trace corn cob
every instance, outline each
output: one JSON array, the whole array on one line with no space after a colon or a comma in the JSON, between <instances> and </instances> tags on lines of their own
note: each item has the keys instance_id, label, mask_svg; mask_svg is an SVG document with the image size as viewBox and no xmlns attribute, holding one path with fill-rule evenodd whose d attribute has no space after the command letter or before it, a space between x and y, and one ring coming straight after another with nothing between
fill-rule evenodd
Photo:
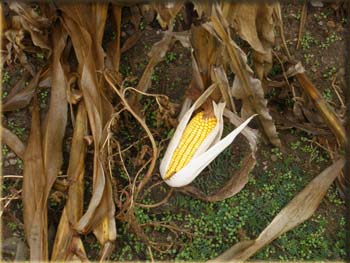
<instances>
[{"instance_id":1,"label":"corn cob","mask_svg":"<svg viewBox=\"0 0 350 263\"><path fill-rule=\"evenodd\" d=\"M166 180L170 178L174 174L180 170L188 164L192 158L196 151L203 142L208 135L214 128L216 125L217 121L215 117L206 117L204 112L200 112L194 116L185 129L178 145L174 152L166 173L164 179Z\"/></svg>"}]
</instances>

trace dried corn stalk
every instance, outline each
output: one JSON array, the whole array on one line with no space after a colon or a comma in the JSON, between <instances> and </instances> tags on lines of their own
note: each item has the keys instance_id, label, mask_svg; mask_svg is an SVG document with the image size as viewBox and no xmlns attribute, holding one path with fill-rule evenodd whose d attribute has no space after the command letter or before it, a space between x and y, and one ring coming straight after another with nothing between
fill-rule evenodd
<instances>
[{"instance_id":1,"label":"dried corn stalk","mask_svg":"<svg viewBox=\"0 0 350 263\"><path fill-rule=\"evenodd\" d=\"M63 23L72 41L75 53L79 64L78 70L81 77L79 81L87 111L89 123L91 128L94 146L93 194L87 210L74 227L81 233L86 233L92 230L100 243L103 245L102 252L103 256L109 256L105 251L110 252L113 242L116 238L116 229L114 216L115 210L112 194L111 178L105 169L105 152L100 150L105 138L103 132L104 127L110 118L112 111L112 107L104 94L104 79L96 73L104 68L104 52L102 48L102 41L108 6L105 2L100 4L92 3L94 4L79 4L61 5L60 8L63 11L62 18Z\"/></svg>"}]
</instances>

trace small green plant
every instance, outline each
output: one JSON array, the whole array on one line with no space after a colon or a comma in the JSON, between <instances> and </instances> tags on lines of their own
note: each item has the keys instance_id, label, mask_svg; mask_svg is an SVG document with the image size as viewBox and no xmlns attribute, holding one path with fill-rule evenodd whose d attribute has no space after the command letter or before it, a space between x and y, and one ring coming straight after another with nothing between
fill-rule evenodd
<instances>
[{"instance_id":1,"label":"small green plant","mask_svg":"<svg viewBox=\"0 0 350 263\"><path fill-rule=\"evenodd\" d=\"M45 56L44 57L44 53L38 52L40 53L36 53L36 57L41 60L44 60Z\"/></svg>"},{"instance_id":2,"label":"small green plant","mask_svg":"<svg viewBox=\"0 0 350 263\"><path fill-rule=\"evenodd\" d=\"M319 46L320 48L325 49L329 47L330 45L339 40L341 40L341 38L336 35L337 34L333 32L330 36L326 37L325 41L320 43Z\"/></svg>"},{"instance_id":3,"label":"small green plant","mask_svg":"<svg viewBox=\"0 0 350 263\"><path fill-rule=\"evenodd\" d=\"M328 67L328 68L322 75L323 78L328 79L332 79L332 78L337 71L336 67L334 66L330 67Z\"/></svg>"},{"instance_id":4,"label":"small green plant","mask_svg":"<svg viewBox=\"0 0 350 263\"><path fill-rule=\"evenodd\" d=\"M324 99L328 102L332 101L333 97L333 95L331 89L327 88L325 89L324 90L322 95Z\"/></svg>"},{"instance_id":5,"label":"small green plant","mask_svg":"<svg viewBox=\"0 0 350 263\"><path fill-rule=\"evenodd\" d=\"M120 63L120 71L124 77L131 76L132 74L131 67L126 65L127 64L122 63L121 65Z\"/></svg>"},{"instance_id":6,"label":"small green plant","mask_svg":"<svg viewBox=\"0 0 350 263\"><path fill-rule=\"evenodd\" d=\"M301 42L301 46L303 50L309 49L315 42L315 39L311 36L310 32L306 32L302 38Z\"/></svg>"},{"instance_id":7,"label":"small green plant","mask_svg":"<svg viewBox=\"0 0 350 263\"><path fill-rule=\"evenodd\" d=\"M8 72L7 71L3 71L2 82L4 84L9 84L10 78L10 76Z\"/></svg>"},{"instance_id":8,"label":"small green plant","mask_svg":"<svg viewBox=\"0 0 350 263\"><path fill-rule=\"evenodd\" d=\"M3 143L2 148L2 156L6 156L9 152L9 150L7 146L8 145L4 145Z\"/></svg>"},{"instance_id":9,"label":"small green plant","mask_svg":"<svg viewBox=\"0 0 350 263\"><path fill-rule=\"evenodd\" d=\"M323 19L327 19L328 17L331 13L331 11L329 10L325 10L327 11L322 11L320 14L320 15Z\"/></svg>"},{"instance_id":10,"label":"small green plant","mask_svg":"<svg viewBox=\"0 0 350 263\"><path fill-rule=\"evenodd\" d=\"M279 148L274 148L270 151L279 159L282 160L283 156L283 155Z\"/></svg>"},{"instance_id":11,"label":"small green plant","mask_svg":"<svg viewBox=\"0 0 350 263\"><path fill-rule=\"evenodd\" d=\"M165 60L168 65L170 63L176 61L177 57L176 53L174 52L170 52L172 51L168 52L167 53L165 57Z\"/></svg>"},{"instance_id":12,"label":"small green plant","mask_svg":"<svg viewBox=\"0 0 350 263\"><path fill-rule=\"evenodd\" d=\"M153 81L157 84L159 84L159 80L160 80L158 73L155 71L154 71L151 76L151 80Z\"/></svg>"},{"instance_id":13,"label":"small green plant","mask_svg":"<svg viewBox=\"0 0 350 263\"><path fill-rule=\"evenodd\" d=\"M139 29L143 31L145 29L145 25L144 21L141 21L139 25Z\"/></svg>"},{"instance_id":14,"label":"small green plant","mask_svg":"<svg viewBox=\"0 0 350 263\"><path fill-rule=\"evenodd\" d=\"M7 225L10 229L13 233L14 232L18 230L18 225L14 222L8 222Z\"/></svg>"},{"instance_id":15,"label":"small green plant","mask_svg":"<svg viewBox=\"0 0 350 263\"><path fill-rule=\"evenodd\" d=\"M112 32L111 40L115 40L117 35L115 31Z\"/></svg>"},{"instance_id":16,"label":"small green plant","mask_svg":"<svg viewBox=\"0 0 350 263\"><path fill-rule=\"evenodd\" d=\"M304 54L303 56L306 64L308 64L313 60L311 59L315 56L312 54Z\"/></svg>"},{"instance_id":17,"label":"small green plant","mask_svg":"<svg viewBox=\"0 0 350 263\"><path fill-rule=\"evenodd\" d=\"M21 137L23 136L25 132L25 128L23 127L19 127L14 121L10 120L8 122L8 128L18 136Z\"/></svg>"},{"instance_id":18,"label":"small green plant","mask_svg":"<svg viewBox=\"0 0 350 263\"><path fill-rule=\"evenodd\" d=\"M16 158L16 165L18 169L23 169L23 162L20 158Z\"/></svg>"},{"instance_id":19,"label":"small green plant","mask_svg":"<svg viewBox=\"0 0 350 263\"><path fill-rule=\"evenodd\" d=\"M4 99L8 96L8 92L7 91L3 91L2 98Z\"/></svg>"}]
</instances>

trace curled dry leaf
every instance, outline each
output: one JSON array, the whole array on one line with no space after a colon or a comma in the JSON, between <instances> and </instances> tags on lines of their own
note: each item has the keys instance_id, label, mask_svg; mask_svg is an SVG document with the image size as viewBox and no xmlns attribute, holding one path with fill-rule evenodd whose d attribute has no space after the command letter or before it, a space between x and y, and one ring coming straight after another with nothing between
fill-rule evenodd
<instances>
[{"instance_id":1,"label":"curled dry leaf","mask_svg":"<svg viewBox=\"0 0 350 263\"><path fill-rule=\"evenodd\" d=\"M35 74L34 66L28 62L26 55L24 52L24 46L22 43L22 41L24 37L24 31L21 29L11 29L11 28L4 32L5 39L6 39L2 45L6 46L7 54L5 59L2 59L2 66L5 61L9 64L13 61L15 61L19 60L20 62L27 71L31 73L32 76L36 75ZM4 55L3 58L5 57Z\"/></svg>"},{"instance_id":2,"label":"curled dry leaf","mask_svg":"<svg viewBox=\"0 0 350 263\"><path fill-rule=\"evenodd\" d=\"M222 15L229 27L233 28L238 35L249 43L253 50L253 59L255 71L260 80L268 74L272 66L272 48L275 39L274 30L275 24L279 22L274 15L276 7L280 3L239 3L227 1L220 1L217 3L194 3L194 7L200 17L205 14L208 17L216 15L216 8L220 8L222 11Z\"/></svg>"},{"instance_id":3,"label":"curled dry leaf","mask_svg":"<svg viewBox=\"0 0 350 263\"><path fill-rule=\"evenodd\" d=\"M212 71L212 69L219 60L221 55L221 46L217 42L214 36L210 34L207 30L200 26L192 26L191 31L191 35L190 39L191 41L191 45L193 48L193 53L195 61L201 76L204 87L208 87L210 85L211 81L210 75ZM195 82L198 83L198 81Z\"/></svg>"},{"instance_id":4,"label":"curled dry leaf","mask_svg":"<svg viewBox=\"0 0 350 263\"><path fill-rule=\"evenodd\" d=\"M235 74L235 82L233 88L232 95L243 99L244 109L242 117L248 115L252 112L255 112L259 114L259 119L264 129L264 131L272 144L280 147L280 143L274 123L267 107L267 102L264 97L264 93L261 84L260 80L254 78L252 70L248 67L246 56L242 50L237 46L231 38L228 27L223 25L227 24L222 15L222 11L219 6L216 6L217 16L212 16L210 22L203 25L206 29L218 39L223 44L228 55L226 59L232 70Z\"/></svg>"},{"instance_id":5,"label":"curled dry leaf","mask_svg":"<svg viewBox=\"0 0 350 263\"><path fill-rule=\"evenodd\" d=\"M26 31L30 33L33 44L43 49L48 50L51 54L51 48L49 44L48 35L47 31L51 24L51 21L47 18L43 16L38 15L38 13L32 8L28 5L24 3L11 1L9 4L9 8L18 14L17 20L18 18L17 24L20 24L22 28Z\"/></svg>"},{"instance_id":6,"label":"curled dry leaf","mask_svg":"<svg viewBox=\"0 0 350 263\"><path fill-rule=\"evenodd\" d=\"M344 159L339 159L321 173L315 178L280 211L272 221L261 233L254 241L246 241L240 242L230 248L216 258L209 262L245 261L259 250L286 232L292 229L311 217L318 207L331 184L340 173L344 165L345 161Z\"/></svg>"}]
</instances>

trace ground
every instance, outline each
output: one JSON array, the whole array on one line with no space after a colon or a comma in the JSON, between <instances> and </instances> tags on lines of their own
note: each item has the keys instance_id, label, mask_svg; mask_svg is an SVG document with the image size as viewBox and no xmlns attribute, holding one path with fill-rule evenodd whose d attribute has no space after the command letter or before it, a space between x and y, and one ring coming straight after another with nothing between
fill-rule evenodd
<instances>
[{"instance_id":1,"label":"ground","mask_svg":"<svg viewBox=\"0 0 350 263\"><path fill-rule=\"evenodd\" d=\"M174 241L175 245L165 252L153 251L155 259L164 260L204 260L215 257L236 242L255 238L284 206L319 173L332 162L328 152L315 143L313 135L294 128L284 129L283 123L276 121L282 143L281 149L275 148L261 140L257 156L257 164L251 175L248 183L243 190L233 197L217 203L206 203L178 193L174 194L167 204L155 209L138 208L136 212L138 221L145 224L154 221L164 221L183 230L175 234L162 226L146 227L146 233L155 240ZM285 35L290 52L295 59L302 62L308 76L337 113L342 114L341 103L332 84L334 76L338 76L337 81L341 93L345 88L341 79L344 72L344 26L346 19L338 15L329 5L319 8L308 6L308 14L300 49L296 49L302 6L298 1L290 1L282 5ZM258 260L342 260L345 256L344 205L335 185L332 185L316 213L309 220L285 234L257 253L253 258ZM23 206L19 196L22 183L22 179L15 176L22 174L22 161L7 147L2 145L3 186L3 197L15 196L13 200L6 206L7 199L2 200L5 207L3 215L3 241L15 236L24 241L22 210ZM173 103L181 104L183 97L183 89L188 86L191 78L190 53L177 42L167 54L165 61L159 64L152 76L152 86L149 92L167 94ZM194 183L200 188L206 191L217 188L238 169L246 147L240 137L237 142L232 145L213 162ZM135 76L139 79L148 61L147 53L155 42L161 39L160 27L155 23L148 25L141 21L142 36L135 46L123 54L120 70L124 77ZM115 251L112 255L112 260L140 260L151 259L146 246L124 223L117 222L118 234ZM24 141L28 138L30 123L30 116L28 108L16 112L2 113L2 125L10 129ZM291 91L284 92L275 87L267 93L270 108L282 116L286 112L290 112L293 105ZM51 244L65 200L55 190L49 202L49 221ZM10 89L23 75L20 65L6 65L4 69L2 98L6 97ZM157 131L156 117L152 113L155 106L153 99L145 97L142 101L146 115L146 119L153 133ZM89 259L98 259L99 244L91 233L84 238ZM157 190L157 194L151 193L145 195L144 203L154 203L170 189L162 185ZM47 88L38 90L42 114L47 108L50 92ZM277 59L269 76L272 80L282 72ZM122 25L123 41L133 33L128 22ZM12 246L3 252L6 259L13 259L16 248ZM67 131L64 147L65 154L69 153L71 131ZM38 64L43 63L41 52L36 52L29 57ZM121 128L120 134L128 141L133 141L140 134L124 134ZM276 54L281 54L281 43L278 37L275 49ZM91 191L91 180L86 181L86 191ZM228 124L226 130L233 129ZM208 184L208 179L215 183ZM177 21L181 24L181 16Z\"/></svg>"}]
</instances>

